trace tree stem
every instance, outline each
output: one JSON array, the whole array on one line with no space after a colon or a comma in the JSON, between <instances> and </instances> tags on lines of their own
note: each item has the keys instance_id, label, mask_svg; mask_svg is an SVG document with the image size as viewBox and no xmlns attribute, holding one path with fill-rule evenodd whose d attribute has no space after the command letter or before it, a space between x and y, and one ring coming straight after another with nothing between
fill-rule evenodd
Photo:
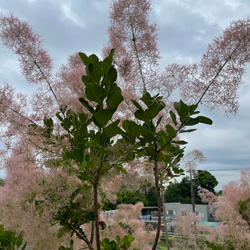
<instances>
[{"instance_id":1,"label":"tree stem","mask_svg":"<svg viewBox=\"0 0 250 250\"><path fill-rule=\"evenodd\" d=\"M155 185L157 192L158 211L158 219L157 230L154 243L152 249L153 250L155 250L157 246L160 235L161 223L161 207L162 209L161 203L161 199L160 188L158 176L158 152L156 144L155 147L155 160L154 169Z\"/></svg>"}]
</instances>

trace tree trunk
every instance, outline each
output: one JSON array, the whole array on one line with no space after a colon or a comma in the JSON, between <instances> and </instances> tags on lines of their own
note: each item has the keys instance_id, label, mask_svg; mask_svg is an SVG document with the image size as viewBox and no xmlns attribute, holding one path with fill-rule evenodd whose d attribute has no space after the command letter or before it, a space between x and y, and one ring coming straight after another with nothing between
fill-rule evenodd
<instances>
[{"instance_id":1,"label":"tree trunk","mask_svg":"<svg viewBox=\"0 0 250 250\"><path fill-rule=\"evenodd\" d=\"M170 249L168 238L168 232L166 218L166 211L164 203L164 191L162 191L162 205L163 211L164 227L165 231L166 245L168 250Z\"/></svg>"},{"instance_id":2,"label":"tree trunk","mask_svg":"<svg viewBox=\"0 0 250 250\"><path fill-rule=\"evenodd\" d=\"M99 226L99 217L98 200L98 177L94 183L94 204L95 220L95 228L96 244L97 250L98 250L102 249L100 247L100 243Z\"/></svg>"},{"instance_id":3,"label":"tree trunk","mask_svg":"<svg viewBox=\"0 0 250 250\"><path fill-rule=\"evenodd\" d=\"M161 223L161 200L160 187L158 177L158 157L157 146L155 149L155 162L154 171L155 181L155 185L157 192L158 211L158 219L157 230L155 240L153 245L152 250L155 250L157 246L160 235Z\"/></svg>"}]
</instances>

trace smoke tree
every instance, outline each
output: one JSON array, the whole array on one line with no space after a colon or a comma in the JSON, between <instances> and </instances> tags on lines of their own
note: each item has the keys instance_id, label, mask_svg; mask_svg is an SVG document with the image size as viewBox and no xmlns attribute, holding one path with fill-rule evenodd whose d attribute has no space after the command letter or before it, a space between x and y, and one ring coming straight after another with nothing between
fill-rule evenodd
<instances>
[{"instance_id":1,"label":"smoke tree","mask_svg":"<svg viewBox=\"0 0 250 250\"><path fill-rule=\"evenodd\" d=\"M39 35L33 31L28 23L20 20L12 14L0 18L1 31L0 36L4 46L17 55L23 75L27 82L38 85L34 94L30 97L15 91L10 84L1 84L0 93L0 103L1 141L6 145L2 153L4 159L3 167L6 171L5 185L1 189L0 203L1 221L6 229L24 231L24 241L36 249L64 249L62 245L73 248L84 247L101 249L101 244L108 244L104 232L100 233L99 218L104 198L111 198L120 185L119 181L125 174L129 174L134 161L143 160L141 166L153 177L158 197L158 214L162 206L160 196L161 184L164 178L171 178L183 171L177 166L183 155L186 142L179 139L179 134L196 130L187 128L200 123L211 124L212 120L199 115L198 106L202 102L211 108L220 107L228 113L238 112L237 95L245 69L245 65L249 60L249 19L233 22L227 30L209 45L199 64L187 65L171 64L163 72L159 66L159 53L157 47L156 24L149 25L148 20L151 3L149 0L119 0L112 1L110 14L109 43L103 50L104 58L100 60L96 55L75 54L69 57L68 64L62 66L56 77L52 77L52 61L46 50L42 49L42 41ZM179 89L182 97L187 103L181 101L173 103L168 99L175 88ZM159 216L158 225L153 247L155 250L159 238L161 221ZM122 235L115 239L121 247L121 237L131 243L133 238ZM244 208L245 202L242 206L242 214L246 216ZM136 238L132 243L137 245Z\"/></svg>"},{"instance_id":2,"label":"smoke tree","mask_svg":"<svg viewBox=\"0 0 250 250\"><path fill-rule=\"evenodd\" d=\"M145 222L142 220L138 220L141 215L141 210L144 206L143 203L138 203L135 205L128 204L128 205L124 204L118 205L118 209L114 213L114 214L106 219L107 224L113 225L109 230L105 230L100 233L104 234L109 240L115 240L117 235L121 238L127 235L130 235L137 240L132 241L131 247L138 249L142 249L146 250L151 248L148 247L148 242L153 241L155 236L155 232L152 227L152 224L145 228Z\"/></svg>"},{"instance_id":3,"label":"smoke tree","mask_svg":"<svg viewBox=\"0 0 250 250\"><path fill-rule=\"evenodd\" d=\"M174 249L206 249L205 246L206 236L210 233L211 229L210 230L209 226L200 225L200 217L194 213L186 213L188 212L182 210L177 214L176 219L173 224L175 228L175 233L173 237L173 243Z\"/></svg>"},{"instance_id":4,"label":"smoke tree","mask_svg":"<svg viewBox=\"0 0 250 250\"><path fill-rule=\"evenodd\" d=\"M157 138L165 139L168 136L175 136L177 132L184 132L181 126L193 125L199 123L199 118L188 119L191 113L196 111L196 105L203 103L212 109L216 107L224 109L226 113L236 113L238 108L237 95L239 87L242 83L242 78L244 74L246 63L249 62L249 19L232 22L229 28L224 31L222 35L209 44L206 52L201 59L200 63L187 65L170 64L162 72L159 66L159 52L157 48L156 24L148 25L148 19L151 2L146 0L117 0L112 3L110 16L111 22L109 29L109 44L108 48L115 48L117 52L115 59L123 84L129 86L133 83L133 89L125 88L126 92L134 91L144 93L148 90L155 90L164 96L164 105L159 103L155 110L159 109L163 113L166 121L161 124L168 124L166 128L167 132L167 136L162 133L162 129L157 135ZM144 112L138 101L133 103L137 110L134 114L136 119L144 122L144 127L149 133L143 138L151 136L152 141L145 141L152 146L147 145L146 151L153 154L149 157L154 163L154 173L155 181L158 197L158 210L159 214L161 210L160 199L160 186L158 164L158 156L157 151L161 152L161 146L155 139L153 134L160 123L153 119L157 114L150 114L150 95L143 95L146 97L141 98L147 108ZM175 109L180 117L180 121L176 121L175 112L170 112L171 119L166 119L170 116L168 114L171 104L169 97L175 88L178 88L183 99L189 103L194 104L190 110L180 102L179 104L175 104ZM173 176L169 167L169 162L165 158L164 161L167 171L163 174ZM153 248L155 249L157 242L157 236ZM193 129L185 131L190 133ZM168 147L168 153L172 151ZM158 232L160 225L159 219ZM157 124L156 128L153 124Z\"/></svg>"}]
</instances>

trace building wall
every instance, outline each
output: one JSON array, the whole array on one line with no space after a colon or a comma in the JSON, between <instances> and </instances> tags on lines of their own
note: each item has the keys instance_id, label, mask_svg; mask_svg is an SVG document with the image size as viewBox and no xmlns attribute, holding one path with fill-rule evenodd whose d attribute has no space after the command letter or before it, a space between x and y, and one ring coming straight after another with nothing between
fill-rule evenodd
<instances>
[{"instance_id":1,"label":"building wall","mask_svg":"<svg viewBox=\"0 0 250 250\"><path fill-rule=\"evenodd\" d=\"M176 215L182 210L186 210L188 214L189 213L193 211L192 208L192 204L182 204L178 202L176 203L165 203L166 215L168 217L172 219L172 220L175 219ZM205 204L196 204L195 207L196 214L200 216L202 222L203 221L214 221L213 218L214 217L210 214L209 207L209 206Z\"/></svg>"}]
</instances>

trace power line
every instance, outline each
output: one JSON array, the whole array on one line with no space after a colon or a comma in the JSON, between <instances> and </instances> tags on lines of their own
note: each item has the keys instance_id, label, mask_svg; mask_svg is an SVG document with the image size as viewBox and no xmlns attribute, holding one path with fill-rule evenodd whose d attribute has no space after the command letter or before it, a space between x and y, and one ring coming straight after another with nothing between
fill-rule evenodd
<instances>
[{"instance_id":1,"label":"power line","mask_svg":"<svg viewBox=\"0 0 250 250\"><path fill-rule=\"evenodd\" d=\"M212 169L210 170L206 169L208 170L200 169L198 170L205 171L209 171L207 172L212 171L239 171L243 170L250 169L250 168L236 168L238 169L234 168L236 169Z\"/></svg>"}]
</instances>

